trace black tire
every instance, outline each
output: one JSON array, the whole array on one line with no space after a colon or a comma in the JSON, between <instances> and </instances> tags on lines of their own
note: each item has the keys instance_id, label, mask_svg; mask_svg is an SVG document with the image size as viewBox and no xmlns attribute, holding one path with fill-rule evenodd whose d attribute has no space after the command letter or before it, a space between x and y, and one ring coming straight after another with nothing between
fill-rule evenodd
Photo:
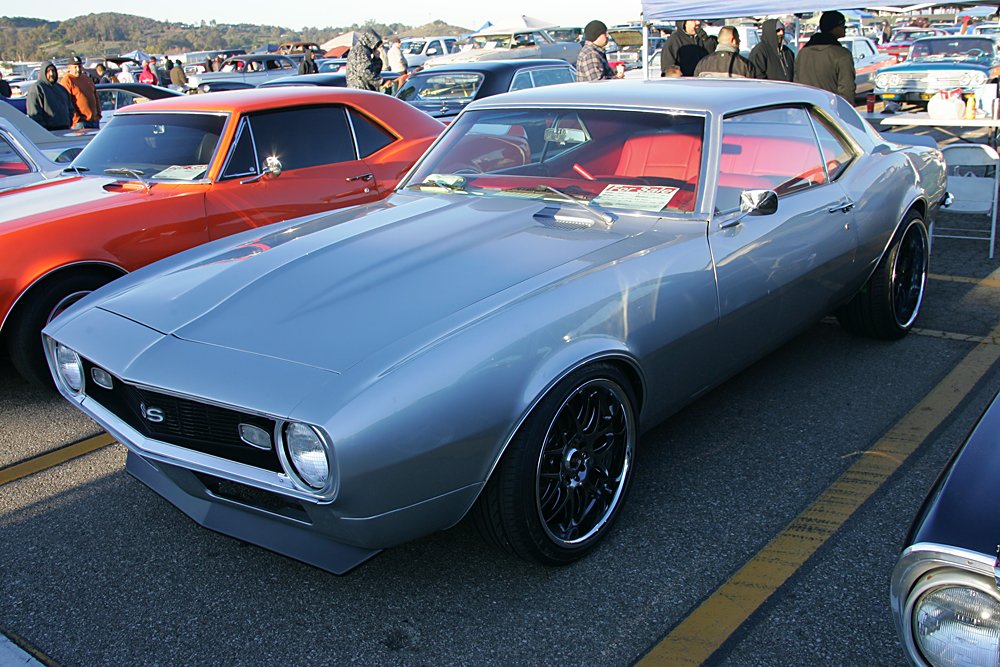
<instances>
[{"instance_id":1,"label":"black tire","mask_svg":"<svg viewBox=\"0 0 1000 667\"><path fill-rule=\"evenodd\" d=\"M843 327L854 333L881 339L893 340L901 338L907 334L919 314L929 269L929 242L927 228L917 212L910 210L889 250L880 262L870 279L851 301L837 311L837 317Z\"/></svg>"},{"instance_id":2,"label":"black tire","mask_svg":"<svg viewBox=\"0 0 1000 667\"><path fill-rule=\"evenodd\" d=\"M562 565L574 562L593 550L607 535L621 511L632 476L637 432L634 392L623 372L611 364L599 363L576 370L558 384L539 403L516 434L483 491L473 511L478 529L489 542L522 558L548 565Z\"/></svg>"},{"instance_id":3,"label":"black tire","mask_svg":"<svg viewBox=\"0 0 1000 667\"><path fill-rule=\"evenodd\" d=\"M82 297L110 281L106 274L88 271L52 277L49 281L38 286L24 296L13 314L6 332L6 340L11 361L22 377L34 385L41 387L54 388L53 380L45 358L40 331L57 315Z\"/></svg>"}]
</instances>

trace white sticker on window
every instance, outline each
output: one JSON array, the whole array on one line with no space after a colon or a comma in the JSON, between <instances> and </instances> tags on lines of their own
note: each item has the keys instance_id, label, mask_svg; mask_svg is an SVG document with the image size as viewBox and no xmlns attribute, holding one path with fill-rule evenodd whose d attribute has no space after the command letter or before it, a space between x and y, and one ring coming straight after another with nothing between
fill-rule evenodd
<instances>
[{"instance_id":1,"label":"white sticker on window","mask_svg":"<svg viewBox=\"0 0 1000 667\"><path fill-rule=\"evenodd\" d=\"M152 178L161 179L188 180L196 180L203 176L206 170L208 165L173 165L153 175Z\"/></svg>"},{"instance_id":2,"label":"white sticker on window","mask_svg":"<svg viewBox=\"0 0 1000 667\"><path fill-rule=\"evenodd\" d=\"M609 184L599 195L593 199L592 203L607 207L626 208L649 211L659 211L666 207L678 191L677 187L613 184Z\"/></svg>"}]
</instances>

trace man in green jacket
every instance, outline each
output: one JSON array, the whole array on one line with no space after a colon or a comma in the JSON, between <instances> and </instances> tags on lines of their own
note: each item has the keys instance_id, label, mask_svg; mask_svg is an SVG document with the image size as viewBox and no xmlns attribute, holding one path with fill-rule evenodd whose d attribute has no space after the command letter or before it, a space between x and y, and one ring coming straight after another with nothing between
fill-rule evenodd
<instances>
[{"instance_id":1,"label":"man in green jacket","mask_svg":"<svg viewBox=\"0 0 1000 667\"><path fill-rule=\"evenodd\" d=\"M800 51L795 61L794 74L794 81L823 89L839 95L853 105L856 96L855 67L851 51L839 43L839 39L846 35L846 20L843 14L837 11L828 11L821 15L818 32L814 34Z\"/></svg>"}]
</instances>

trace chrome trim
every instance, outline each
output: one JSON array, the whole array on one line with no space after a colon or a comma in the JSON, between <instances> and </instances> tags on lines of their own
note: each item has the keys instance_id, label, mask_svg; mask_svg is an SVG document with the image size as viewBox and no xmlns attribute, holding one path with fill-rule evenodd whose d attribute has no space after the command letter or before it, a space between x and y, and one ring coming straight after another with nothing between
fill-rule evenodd
<instances>
[{"instance_id":1,"label":"chrome trim","mask_svg":"<svg viewBox=\"0 0 1000 667\"><path fill-rule=\"evenodd\" d=\"M351 135L352 143L354 151L355 160L361 160L360 146L357 137L357 132L352 115L346 105L338 105L345 114ZM379 127L384 127L380 122Z\"/></svg>"},{"instance_id":2,"label":"chrome trim","mask_svg":"<svg viewBox=\"0 0 1000 667\"><path fill-rule=\"evenodd\" d=\"M304 492L323 498L333 499L339 490L339 472L333 452L332 442L323 429L309 423L296 420L279 420L275 430L275 448L280 462L288 477ZM325 453L329 470L329 478L326 485L318 490L303 480L294 465L287 450L287 445L284 440L284 429L294 423L298 423L309 427L319 438Z\"/></svg>"},{"instance_id":3,"label":"chrome trim","mask_svg":"<svg viewBox=\"0 0 1000 667\"><path fill-rule=\"evenodd\" d=\"M1000 591L1000 545L998 545L997 550L997 557L994 563L994 577L996 586Z\"/></svg>"},{"instance_id":4,"label":"chrome trim","mask_svg":"<svg viewBox=\"0 0 1000 667\"><path fill-rule=\"evenodd\" d=\"M37 278L24 289L21 292L12 303L9 309L0 320L0 331L1 333L10 315L15 309L23 296L30 291L40 282L56 272L67 268L93 266L99 266L110 267L122 273L114 279L121 278L130 272L113 263L101 260L87 260L64 265L51 269Z\"/></svg>"},{"instance_id":5,"label":"chrome trim","mask_svg":"<svg viewBox=\"0 0 1000 667\"><path fill-rule=\"evenodd\" d=\"M217 182L250 176L254 176L258 174L258 157L253 135L252 128L250 128L249 117L242 117L230 146L228 153L217 178ZM236 148L245 130L249 132L252 150L254 154L254 171L240 174L228 175L226 173Z\"/></svg>"},{"instance_id":6,"label":"chrome trim","mask_svg":"<svg viewBox=\"0 0 1000 667\"><path fill-rule=\"evenodd\" d=\"M31 173L38 173L43 171L42 167L33 159L28 151L15 135L4 127L0 126L0 135L11 147L17 155L31 167Z\"/></svg>"}]
</instances>

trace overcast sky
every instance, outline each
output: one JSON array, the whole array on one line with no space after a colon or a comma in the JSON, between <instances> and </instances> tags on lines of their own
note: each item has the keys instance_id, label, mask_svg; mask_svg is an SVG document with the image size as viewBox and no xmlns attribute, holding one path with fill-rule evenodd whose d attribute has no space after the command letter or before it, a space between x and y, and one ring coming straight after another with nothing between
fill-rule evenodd
<instances>
[{"instance_id":1,"label":"overcast sky","mask_svg":"<svg viewBox=\"0 0 1000 667\"><path fill-rule=\"evenodd\" d=\"M476 29L487 21L497 24L505 23L521 14L563 25L583 25L593 19L600 19L609 25L640 18L641 0L629 0L619 3L591 0L548 0L543 3L524 3L521 8L494 10L488 2L442 2L435 0L380 0L370 3L361 2L313 3L267 0L238 0L234 2L158 2L130 3L90 0L82 3L77 0L48 0L44 3L6 4L1 14L14 15L14 11L22 11L21 15L50 20L62 20L89 13L114 12L133 14L165 21L197 24L201 20L215 20L220 23L249 23L284 26L289 28L343 26L373 20L386 24L395 22L416 26L440 19L454 25Z\"/></svg>"}]
</instances>

